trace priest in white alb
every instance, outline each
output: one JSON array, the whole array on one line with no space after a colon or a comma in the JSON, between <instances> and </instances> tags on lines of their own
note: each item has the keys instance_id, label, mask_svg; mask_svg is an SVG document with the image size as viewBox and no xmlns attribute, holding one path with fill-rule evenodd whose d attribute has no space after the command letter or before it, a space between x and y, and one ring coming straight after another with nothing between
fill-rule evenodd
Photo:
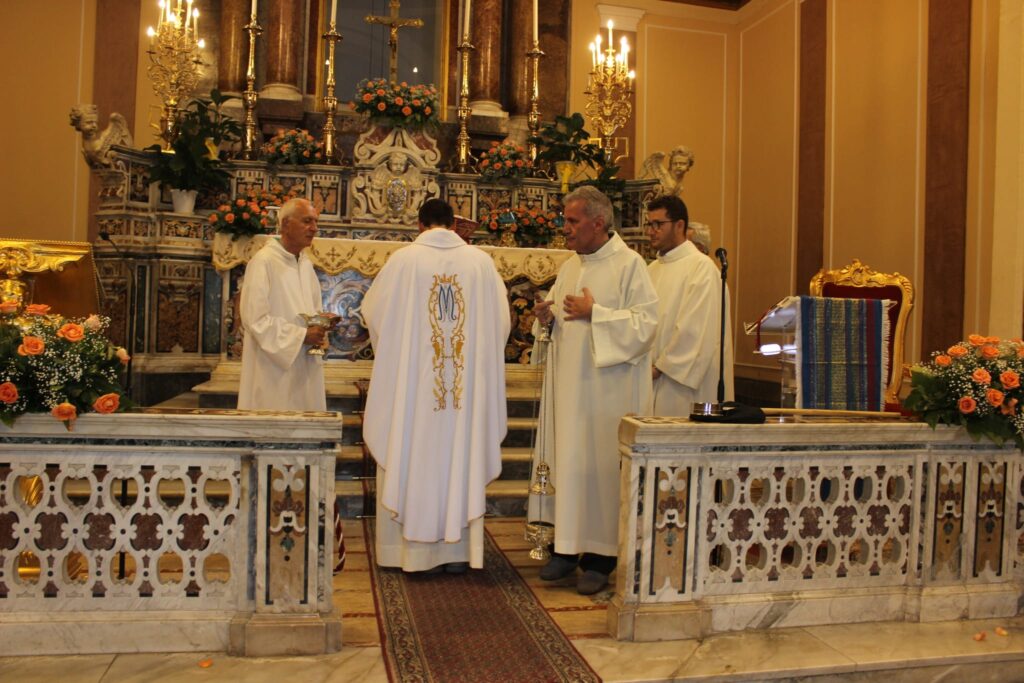
<instances>
[{"instance_id":1,"label":"priest in white alb","mask_svg":"<svg viewBox=\"0 0 1024 683\"><path fill-rule=\"evenodd\" d=\"M325 342L326 330L318 326L307 327L301 314L315 314L322 309L321 289L310 259L304 250L310 245L318 230L316 210L306 199L295 198L285 203L279 213L279 235L269 240L252 258L246 267L241 293L240 312L244 335L238 409L323 411L326 407L325 388L321 356L307 353L311 348L320 346Z\"/></svg>"},{"instance_id":2,"label":"priest in white alb","mask_svg":"<svg viewBox=\"0 0 1024 683\"><path fill-rule=\"evenodd\" d=\"M444 571L456 573L483 566L483 528L486 486L501 473L501 443L507 433L504 350L511 326L506 289L490 256L467 243L453 231L453 209L440 199L429 199L419 210L420 235L412 244L392 254L365 295L360 309L374 348L374 362L364 418L364 440L378 465L377 490L376 560L379 565L411 571Z\"/></svg>"},{"instance_id":3,"label":"priest in white alb","mask_svg":"<svg viewBox=\"0 0 1024 683\"><path fill-rule=\"evenodd\" d=\"M593 187L583 186L564 197L564 232L568 247L577 252L563 264L547 300L536 303L537 327L551 325L551 344L546 361L539 430L539 447L552 471L553 517L549 498L532 497L530 520L554 521L554 556L542 569L539 578L550 581L568 577L579 566L583 571L575 584L578 592L589 596L604 588L616 564L618 549L619 488L618 424L626 413L649 413L651 406L650 348L656 333L657 298L643 259L610 230L613 225L613 206L607 197Z\"/></svg>"},{"instance_id":4,"label":"priest in white alb","mask_svg":"<svg viewBox=\"0 0 1024 683\"><path fill-rule=\"evenodd\" d=\"M651 247L657 251L657 259L647 266L658 295L658 331L653 350L654 414L661 416L685 416L691 413L694 402L717 402L722 325L722 296L721 273L712 260L688 238L688 209L680 198L667 194L648 202L645 228L650 238ZM733 360L727 298L725 311L724 400L733 401Z\"/></svg>"}]
</instances>

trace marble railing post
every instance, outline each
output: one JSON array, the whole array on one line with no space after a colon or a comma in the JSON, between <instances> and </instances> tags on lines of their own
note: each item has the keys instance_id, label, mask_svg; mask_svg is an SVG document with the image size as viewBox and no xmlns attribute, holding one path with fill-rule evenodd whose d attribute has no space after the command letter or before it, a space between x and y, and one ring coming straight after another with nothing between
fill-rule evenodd
<instances>
[{"instance_id":1,"label":"marble railing post","mask_svg":"<svg viewBox=\"0 0 1024 683\"><path fill-rule=\"evenodd\" d=\"M472 4L471 42L476 48L471 61L470 74L470 91L472 114L479 116L507 117L500 102L501 92L501 68L503 0L478 0Z\"/></svg>"},{"instance_id":2,"label":"marble railing post","mask_svg":"<svg viewBox=\"0 0 1024 683\"><path fill-rule=\"evenodd\" d=\"M246 0L222 0L219 33L219 43L220 49L219 62L218 89L225 93L240 94L245 88L245 79L248 54L248 37L243 28L249 21L250 3Z\"/></svg>"},{"instance_id":3,"label":"marble railing post","mask_svg":"<svg viewBox=\"0 0 1024 683\"><path fill-rule=\"evenodd\" d=\"M270 0L267 21L266 37L267 51L266 82L260 93L262 98L291 101L302 101L300 88L300 66L302 53L304 30L303 22L304 14L304 2L300 0Z\"/></svg>"}]
</instances>

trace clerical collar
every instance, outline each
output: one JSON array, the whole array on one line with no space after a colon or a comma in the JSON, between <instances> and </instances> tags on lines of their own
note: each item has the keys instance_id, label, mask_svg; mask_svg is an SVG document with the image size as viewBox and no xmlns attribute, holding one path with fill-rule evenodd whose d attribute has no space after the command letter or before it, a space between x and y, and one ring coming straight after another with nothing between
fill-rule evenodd
<instances>
[{"instance_id":1,"label":"clerical collar","mask_svg":"<svg viewBox=\"0 0 1024 683\"><path fill-rule=\"evenodd\" d=\"M595 261L610 257L618 250L620 244L624 244L616 232L612 231L608 240L597 250L589 254L580 254L578 255L582 261Z\"/></svg>"},{"instance_id":2,"label":"clerical collar","mask_svg":"<svg viewBox=\"0 0 1024 683\"><path fill-rule=\"evenodd\" d=\"M690 239L682 243L664 254L659 254L656 259L660 262L667 263L679 260L694 253L700 253Z\"/></svg>"}]
</instances>

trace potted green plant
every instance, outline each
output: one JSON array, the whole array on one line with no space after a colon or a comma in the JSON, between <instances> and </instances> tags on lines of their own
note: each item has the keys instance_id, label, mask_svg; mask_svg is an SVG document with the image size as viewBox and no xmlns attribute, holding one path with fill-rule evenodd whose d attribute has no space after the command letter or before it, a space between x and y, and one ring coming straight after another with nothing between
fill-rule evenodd
<instances>
[{"instance_id":1,"label":"potted green plant","mask_svg":"<svg viewBox=\"0 0 1024 683\"><path fill-rule=\"evenodd\" d=\"M228 190L230 176L221 166L220 145L237 143L242 133L241 124L223 113L220 107L233 97L223 95L216 89L211 91L209 99L195 98L183 109L176 126L176 135L168 151L157 144L147 147L152 163L150 174L151 180L170 188L175 211L181 213L192 213L196 196L200 190Z\"/></svg>"},{"instance_id":2,"label":"potted green plant","mask_svg":"<svg viewBox=\"0 0 1024 683\"><path fill-rule=\"evenodd\" d=\"M583 167L595 168L603 161L603 154L600 146L590 141L591 135L585 128L584 117L578 111L568 116L556 116L555 121L546 125L540 129L537 136L531 137L529 141L538 146L537 162L546 162L554 166L558 177L562 182L562 192L567 192L569 180L576 169Z\"/></svg>"}]
</instances>

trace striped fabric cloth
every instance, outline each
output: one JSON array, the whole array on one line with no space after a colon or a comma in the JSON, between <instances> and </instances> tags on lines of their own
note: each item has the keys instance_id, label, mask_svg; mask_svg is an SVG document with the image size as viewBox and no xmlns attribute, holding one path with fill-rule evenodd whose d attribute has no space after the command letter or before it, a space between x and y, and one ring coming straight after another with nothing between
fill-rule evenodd
<instances>
[{"instance_id":1,"label":"striped fabric cloth","mask_svg":"<svg viewBox=\"0 0 1024 683\"><path fill-rule=\"evenodd\" d=\"M799 313L797 317L797 388L796 405L800 408L881 411L884 407L884 393L889 364L888 351L890 325L886 310L893 302L877 299L856 299L801 296Z\"/></svg>"}]
</instances>

